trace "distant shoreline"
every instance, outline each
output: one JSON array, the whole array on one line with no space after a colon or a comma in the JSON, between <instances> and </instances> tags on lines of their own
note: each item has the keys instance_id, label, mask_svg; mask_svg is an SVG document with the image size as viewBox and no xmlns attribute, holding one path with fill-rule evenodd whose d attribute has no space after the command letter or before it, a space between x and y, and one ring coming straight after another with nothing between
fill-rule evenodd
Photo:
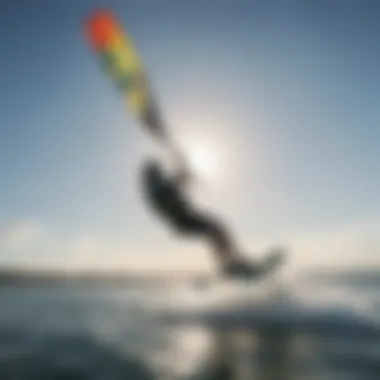
<instances>
[{"instance_id":1,"label":"distant shoreline","mask_svg":"<svg viewBox=\"0 0 380 380\"><path fill-rule=\"evenodd\" d=\"M167 286L183 282L196 282L200 283L210 280L215 277L216 273L186 272L182 271L154 272L146 272L108 271L110 272L96 270L76 271L37 269L0 268L0 288L5 286L24 287L55 286L95 286L99 285L116 286L129 286L144 287ZM332 269L326 269L316 268L313 270L308 270L299 274L299 278L311 283L315 282L323 282L327 285L348 284L353 284L365 286L380 286L380 268L361 268L354 269L350 268Z\"/></svg>"},{"instance_id":2,"label":"distant shoreline","mask_svg":"<svg viewBox=\"0 0 380 380\"><path fill-rule=\"evenodd\" d=\"M55 285L59 286L64 285L97 285L140 286L151 286L155 285L160 286L167 285L182 281L191 280L205 276L200 274L178 272L162 273L143 273L111 272L89 271L83 272L70 272L55 270L31 270L9 269L0 269L0 287L7 286L38 286Z\"/></svg>"}]
</instances>

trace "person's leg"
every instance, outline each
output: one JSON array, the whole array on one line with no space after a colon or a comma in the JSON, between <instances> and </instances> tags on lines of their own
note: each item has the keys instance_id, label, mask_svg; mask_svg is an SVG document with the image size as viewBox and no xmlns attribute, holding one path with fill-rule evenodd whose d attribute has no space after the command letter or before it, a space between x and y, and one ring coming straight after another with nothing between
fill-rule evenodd
<instances>
[{"instance_id":1,"label":"person's leg","mask_svg":"<svg viewBox=\"0 0 380 380\"><path fill-rule=\"evenodd\" d=\"M216 256L223 266L235 260L236 252L236 246L231 233L222 222L215 217L198 212L192 211L183 214L177 221L177 226L182 233L189 234L194 234L203 236L209 240Z\"/></svg>"},{"instance_id":2,"label":"person's leg","mask_svg":"<svg viewBox=\"0 0 380 380\"><path fill-rule=\"evenodd\" d=\"M211 244L214 252L219 262L222 271L225 275L233 277L249 277L259 272L260 268L258 264L243 258L239 255L230 230L217 218L204 213L186 210L187 211L180 214L175 222L176 227L181 233L188 234L193 234L207 238Z\"/></svg>"}]
</instances>

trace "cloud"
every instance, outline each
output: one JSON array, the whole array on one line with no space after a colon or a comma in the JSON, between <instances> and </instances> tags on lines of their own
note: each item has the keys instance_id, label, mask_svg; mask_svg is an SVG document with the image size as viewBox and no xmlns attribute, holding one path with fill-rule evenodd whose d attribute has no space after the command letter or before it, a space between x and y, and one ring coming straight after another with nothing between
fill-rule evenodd
<instances>
[{"instance_id":1,"label":"cloud","mask_svg":"<svg viewBox=\"0 0 380 380\"><path fill-rule=\"evenodd\" d=\"M342 266L346 267L351 266L363 266L380 265L380 221L377 220L368 222L343 226L334 226L312 234L301 236L297 236L292 238L289 245L292 253L298 266Z\"/></svg>"},{"instance_id":2,"label":"cloud","mask_svg":"<svg viewBox=\"0 0 380 380\"><path fill-rule=\"evenodd\" d=\"M34 219L23 219L0 228L0 264L11 265L33 268L58 268L69 271L91 269L108 271L113 270L148 271L154 272L159 271L173 271L177 269L184 270L194 268L204 268L204 259L209 255L197 255L197 248L186 240L182 242L169 240L167 245L145 240L136 244L126 239L114 239L110 237L101 237L88 233L78 233L70 235L65 235Z\"/></svg>"},{"instance_id":3,"label":"cloud","mask_svg":"<svg viewBox=\"0 0 380 380\"><path fill-rule=\"evenodd\" d=\"M2 226L0 229L0 264L28 266L42 266L51 265L56 258L61 254L64 247L62 243L63 239L50 228L42 223L35 219L25 218Z\"/></svg>"},{"instance_id":4,"label":"cloud","mask_svg":"<svg viewBox=\"0 0 380 380\"><path fill-rule=\"evenodd\" d=\"M67 270L96 269L100 270L163 271L171 272L176 270L215 271L215 263L213 255L206 246L201 243L186 239L176 240L168 239L167 243L146 240L133 243L128 240L118 240L96 236L90 233L86 234L78 233L71 236L64 236L53 229L34 219L24 219L0 229L0 246L1 252L0 263L8 263L32 267L62 268ZM290 236L284 241L289 251L289 268L313 267L352 266L380 266L380 220L358 224L345 226L326 227L307 235ZM253 252L264 252L274 241L262 241L259 249ZM261 242L257 240L256 245Z\"/></svg>"},{"instance_id":5,"label":"cloud","mask_svg":"<svg viewBox=\"0 0 380 380\"><path fill-rule=\"evenodd\" d=\"M1 241L1 247L8 250L17 251L31 246L37 244L42 241L45 237L46 232L44 226L36 220L26 219L27 220L22 220L7 226L3 227L0 233Z\"/></svg>"}]
</instances>

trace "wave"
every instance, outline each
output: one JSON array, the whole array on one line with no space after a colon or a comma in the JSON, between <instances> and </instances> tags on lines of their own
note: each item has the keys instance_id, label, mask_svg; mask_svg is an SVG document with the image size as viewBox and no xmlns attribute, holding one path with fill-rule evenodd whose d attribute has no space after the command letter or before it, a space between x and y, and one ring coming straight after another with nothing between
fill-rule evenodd
<instances>
[{"instance_id":1,"label":"wave","mask_svg":"<svg viewBox=\"0 0 380 380\"><path fill-rule=\"evenodd\" d=\"M330 287L324 282L317 286L296 282L292 284L280 284L268 286L228 286L210 291L192 292L188 289L187 293L179 292L173 302L162 309L160 319L166 323L189 325L200 325L214 329L254 329L289 330L323 336L345 337L365 339L380 339L380 323L379 314L373 310L375 306L371 300L356 296L349 289L345 291Z\"/></svg>"}]
</instances>

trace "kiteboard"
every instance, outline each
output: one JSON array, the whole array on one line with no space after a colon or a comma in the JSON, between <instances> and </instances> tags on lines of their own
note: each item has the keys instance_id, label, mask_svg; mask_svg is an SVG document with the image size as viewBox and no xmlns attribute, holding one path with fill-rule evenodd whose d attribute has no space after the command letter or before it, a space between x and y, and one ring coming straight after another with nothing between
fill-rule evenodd
<instances>
[{"instance_id":1,"label":"kiteboard","mask_svg":"<svg viewBox=\"0 0 380 380\"><path fill-rule=\"evenodd\" d=\"M244 260L244 264L236 271L221 271L216 277L203 276L199 277L192 282L193 287L199 290L204 290L216 283L239 283L243 282L248 283L255 283L257 284L262 282L274 275L282 268L286 261L287 253L285 249L278 247L272 248L265 252L263 259L256 261L252 261L252 262Z\"/></svg>"},{"instance_id":2,"label":"kiteboard","mask_svg":"<svg viewBox=\"0 0 380 380\"><path fill-rule=\"evenodd\" d=\"M222 276L225 280L230 281L246 280L251 281L260 281L265 279L274 273L282 267L285 261L286 257L286 251L282 248L277 247L273 248L266 252L263 259L257 262L256 261L251 263L249 262L238 263L233 267L229 270L225 271Z\"/></svg>"}]
</instances>

